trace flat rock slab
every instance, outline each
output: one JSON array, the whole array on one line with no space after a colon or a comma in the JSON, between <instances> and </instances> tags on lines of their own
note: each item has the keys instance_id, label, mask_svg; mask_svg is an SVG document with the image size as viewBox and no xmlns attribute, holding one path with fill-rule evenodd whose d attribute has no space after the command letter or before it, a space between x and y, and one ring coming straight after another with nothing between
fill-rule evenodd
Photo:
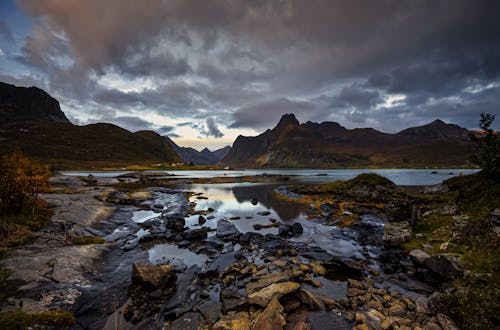
<instances>
[{"instance_id":1,"label":"flat rock slab","mask_svg":"<svg viewBox=\"0 0 500 330\"><path fill-rule=\"evenodd\" d=\"M275 283L268 286L260 290L249 295L248 297L251 304L256 304L264 307L268 305L271 300L275 297L279 299L284 295L297 291L300 287L299 283L293 282L285 282L281 283Z\"/></svg>"}]
</instances>

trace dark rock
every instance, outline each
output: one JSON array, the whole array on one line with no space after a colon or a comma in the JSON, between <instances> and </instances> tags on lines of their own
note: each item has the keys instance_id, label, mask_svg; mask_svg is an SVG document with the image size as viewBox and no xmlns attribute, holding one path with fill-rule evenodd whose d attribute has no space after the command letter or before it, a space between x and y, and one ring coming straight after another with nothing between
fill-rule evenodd
<instances>
[{"instance_id":1,"label":"dark rock","mask_svg":"<svg viewBox=\"0 0 500 330\"><path fill-rule=\"evenodd\" d=\"M209 228L200 228L198 229L192 229L188 230L183 233L183 237L184 239L189 241L200 240L206 239L208 235Z\"/></svg>"},{"instance_id":2,"label":"dark rock","mask_svg":"<svg viewBox=\"0 0 500 330\"><path fill-rule=\"evenodd\" d=\"M257 198L253 198L249 201L251 201L251 204L256 205L258 204L258 202Z\"/></svg>"},{"instance_id":3,"label":"dark rock","mask_svg":"<svg viewBox=\"0 0 500 330\"><path fill-rule=\"evenodd\" d=\"M217 226L216 235L219 238L223 240L229 240L238 239L240 234L241 234L234 224L227 220L223 219L222 219L217 222Z\"/></svg>"},{"instance_id":4,"label":"dark rock","mask_svg":"<svg viewBox=\"0 0 500 330\"><path fill-rule=\"evenodd\" d=\"M258 212L257 214L262 216L266 216L271 214L271 212L267 211L261 211L263 212Z\"/></svg>"},{"instance_id":5,"label":"dark rock","mask_svg":"<svg viewBox=\"0 0 500 330\"><path fill-rule=\"evenodd\" d=\"M200 313L194 312L188 312L170 323L169 329L176 330L191 330L206 329L206 323L204 317Z\"/></svg>"},{"instance_id":6,"label":"dark rock","mask_svg":"<svg viewBox=\"0 0 500 330\"><path fill-rule=\"evenodd\" d=\"M184 218L174 217L170 217L172 218L167 218L166 223L166 227L175 231L183 231L185 226L185 220Z\"/></svg>"},{"instance_id":7,"label":"dark rock","mask_svg":"<svg viewBox=\"0 0 500 330\"><path fill-rule=\"evenodd\" d=\"M407 201L401 200L390 200L386 205L386 212L388 221L393 222L410 221L412 213L412 208L411 204Z\"/></svg>"},{"instance_id":8,"label":"dark rock","mask_svg":"<svg viewBox=\"0 0 500 330\"><path fill-rule=\"evenodd\" d=\"M426 260L425 264L429 269L443 278L449 280L453 279L462 275L463 273L463 264L461 259L457 256L446 254L441 254L432 256Z\"/></svg>"},{"instance_id":9,"label":"dark rock","mask_svg":"<svg viewBox=\"0 0 500 330\"><path fill-rule=\"evenodd\" d=\"M207 220L205 217L200 215L198 219L198 224L201 225L205 224Z\"/></svg>"},{"instance_id":10,"label":"dark rock","mask_svg":"<svg viewBox=\"0 0 500 330\"><path fill-rule=\"evenodd\" d=\"M203 303L196 307L196 310L200 312L205 318L207 321L213 324L219 319L221 313L222 305L220 302L216 301L207 301Z\"/></svg>"},{"instance_id":11,"label":"dark rock","mask_svg":"<svg viewBox=\"0 0 500 330\"><path fill-rule=\"evenodd\" d=\"M234 287L230 287L225 289L221 291L222 310L225 314L229 311L241 311L245 309L248 303L248 298L244 290Z\"/></svg>"},{"instance_id":12,"label":"dark rock","mask_svg":"<svg viewBox=\"0 0 500 330\"><path fill-rule=\"evenodd\" d=\"M125 193L121 191L111 191L106 198L106 201L113 203L120 204L130 204L132 201L129 196Z\"/></svg>"}]
</instances>

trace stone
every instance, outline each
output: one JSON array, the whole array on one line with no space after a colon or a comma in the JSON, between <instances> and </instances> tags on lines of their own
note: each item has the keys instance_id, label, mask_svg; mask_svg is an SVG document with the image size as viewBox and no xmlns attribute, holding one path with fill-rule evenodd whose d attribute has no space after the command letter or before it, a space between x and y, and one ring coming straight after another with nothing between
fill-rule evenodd
<instances>
[{"instance_id":1,"label":"stone","mask_svg":"<svg viewBox=\"0 0 500 330\"><path fill-rule=\"evenodd\" d=\"M246 290L247 294L253 293L274 283L278 283L287 281L291 278L292 274L291 270L287 269L287 270L280 272L275 272L277 271L271 273L265 274L257 279L257 280L253 282L249 282L246 286Z\"/></svg>"},{"instance_id":2,"label":"stone","mask_svg":"<svg viewBox=\"0 0 500 330\"><path fill-rule=\"evenodd\" d=\"M236 287L229 287L222 290L221 295L222 307L222 311L225 313L229 311L240 310L246 306L248 302L247 296L243 289L242 291Z\"/></svg>"},{"instance_id":3,"label":"stone","mask_svg":"<svg viewBox=\"0 0 500 330\"><path fill-rule=\"evenodd\" d=\"M423 243L422 248L425 252L431 252L435 249L434 248L432 245L428 244L424 244Z\"/></svg>"},{"instance_id":4,"label":"stone","mask_svg":"<svg viewBox=\"0 0 500 330\"><path fill-rule=\"evenodd\" d=\"M256 213L261 216L267 216L271 214L271 212L267 211L264 211Z\"/></svg>"},{"instance_id":5,"label":"stone","mask_svg":"<svg viewBox=\"0 0 500 330\"><path fill-rule=\"evenodd\" d=\"M440 184L434 185L425 187L423 191L424 194L441 194L445 193L449 191L449 189L448 185L442 183Z\"/></svg>"},{"instance_id":6,"label":"stone","mask_svg":"<svg viewBox=\"0 0 500 330\"><path fill-rule=\"evenodd\" d=\"M203 317L200 313L194 312L188 312L183 315L175 320L171 322L170 326L167 328L174 330L203 329L206 327L206 323Z\"/></svg>"},{"instance_id":7,"label":"stone","mask_svg":"<svg viewBox=\"0 0 500 330\"><path fill-rule=\"evenodd\" d=\"M438 254L427 259L425 263L426 267L443 278L449 280L453 279L463 274L463 263L460 257L448 254Z\"/></svg>"},{"instance_id":8,"label":"stone","mask_svg":"<svg viewBox=\"0 0 500 330\"><path fill-rule=\"evenodd\" d=\"M201 225L205 224L207 220L205 217L200 215L198 219L198 224Z\"/></svg>"},{"instance_id":9,"label":"stone","mask_svg":"<svg viewBox=\"0 0 500 330\"><path fill-rule=\"evenodd\" d=\"M401 317L407 314L407 309L406 305L402 302L398 300L396 300L392 302L389 309L388 314L392 316L399 316Z\"/></svg>"},{"instance_id":10,"label":"stone","mask_svg":"<svg viewBox=\"0 0 500 330\"><path fill-rule=\"evenodd\" d=\"M227 220L223 219L222 219L217 222L217 226L216 235L219 239L226 240L238 239L240 234L241 234L234 224Z\"/></svg>"},{"instance_id":11,"label":"stone","mask_svg":"<svg viewBox=\"0 0 500 330\"><path fill-rule=\"evenodd\" d=\"M183 239L189 241L202 240L207 238L209 229L207 228L200 228L196 229L192 229L188 230L183 233Z\"/></svg>"},{"instance_id":12,"label":"stone","mask_svg":"<svg viewBox=\"0 0 500 330\"><path fill-rule=\"evenodd\" d=\"M430 256L429 254L421 250L416 249L409 252L409 256L413 262L419 265L425 265L425 263Z\"/></svg>"},{"instance_id":13,"label":"stone","mask_svg":"<svg viewBox=\"0 0 500 330\"><path fill-rule=\"evenodd\" d=\"M415 304L416 312L419 313L427 315L431 315L432 313L431 308L430 310L428 299L425 297L420 297L415 300Z\"/></svg>"},{"instance_id":14,"label":"stone","mask_svg":"<svg viewBox=\"0 0 500 330\"><path fill-rule=\"evenodd\" d=\"M248 297L251 304L256 304L265 307L274 297L281 298L284 294L292 293L298 290L300 286L298 283L292 282L285 282L281 283L274 283L264 288L249 295Z\"/></svg>"},{"instance_id":15,"label":"stone","mask_svg":"<svg viewBox=\"0 0 500 330\"><path fill-rule=\"evenodd\" d=\"M221 313L222 305L220 302L216 301L207 301L197 306L196 310L200 312L204 317L206 320L212 324L216 322L219 318Z\"/></svg>"},{"instance_id":16,"label":"stone","mask_svg":"<svg viewBox=\"0 0 500 330\"><path fill-rule=\"evenodd\" d=\"M383 242L386 246L395 247L400 245L406 242L411 239L412 232L409 224L406 220L402 222L387 223L384 228Z\"/></svg>"},{"instance_id":17,"label":"stone","mask_svg":"<svg viewBox=\"0 0 500 330\"><path fill-rule=\"evenodd\" d=\"M408 201L400 200L390 200L386 205L386 210L387 218L389 222L393 222L410 221L412 213L411 205Z\"/></svg>"},{"instance_id":18,"label":"stone","mask_svg":"<svg viewBox=\"0 0 500 330\"><path fill-rule=\"evenodd\" d=\"M166 227L175 231L183 231L185 226L185 218L171 217L166 219Z\"/></svg>"},{"instance_id":19,"label":"stone","mask_svg":"<svg viewBox=\"0 0 500 330\"><path fill-rule=\"evenodd\" d=\"M284 311L288 313L289 312L295 310L301 306L301 301L295 297L291 296L292 295L288 295L281 298L280 302L284 307Z\"/></svg>"},{"instance_id":20,"label":"stone","mask_svg":"<svg viewBox=\"0 0 500 330\"><path fill-rule=\"evenodd\" d=\"M324 276L326 273L326 269L321 263L317 262L311 262L312 267L312 271L314 275L320 276Z\"/></svg>"},{"instance_id":21,"label":"stone","mask_svg":"<svg viewBox=\"0 0 500 330\"><path fill-rule=\"evenodd\" d=\"M255 320L254 329L271 330L278 329L282 329L286 322L285 318L283 315L284 307L281 305L276 297L274 297L262 313L259 314Z\"/></svg>"},{"instance_id":22,"label":"stone","mask_svg":"<svg viewBox=\"0 0 500 330\"><path fill-rule=\"evenodd\" d=\"M308 291L303 289L301 289L296 295L301 302L305 305L311 310L323 310L324 308L323 304L315 295Z\"/></svg>"},{"instance_id":23,"label":"stone","mask_svg":"<svg viewBox=\"0 0 500 330\"><path fill-rule=\"evenodd\" d=\"M231 313L227 315L222 315L219 321L217 321L213 327L213 330L250 330L250 318L248 312L240 312L238 313Z\"/></svg>"},{"instance_id":24,"label":"stone","mask_svg":"<svg viewBox=\"0 0 500 330\"><path fill-rule=\"evenodd\" d=\"M174 268L170 265L159 265L155 266L147 265L140 265L134 263L132 269L132 285L140 286L147 290L152 291L166 286L171 285L175 286L176 274Z\"/></svg>"},{"instance_id":25,"label":"stone","mask_svg":"<svg viewBox=\"0 0 500 330\"><path fill-rule=\"evenodd\" d=\"M436 316L437 319L441 327L446 330L458 330L458 328L454 322L447 316L443 314L439 313Z\"/></svg>"}]
</instances>

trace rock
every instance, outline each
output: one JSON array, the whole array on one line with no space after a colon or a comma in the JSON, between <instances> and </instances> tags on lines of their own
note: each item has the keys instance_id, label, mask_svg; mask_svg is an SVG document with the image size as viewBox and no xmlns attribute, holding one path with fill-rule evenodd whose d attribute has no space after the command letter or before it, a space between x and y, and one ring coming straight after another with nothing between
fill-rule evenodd
<instances>
[{"instance_id":1,"label":"rock","mask_svg":"<svg viewBox=\"0 0 500 330\"><path fill-rule=\"evenodd\" d=\"M393 247L398 246L407 241L411 239L412 232L409 224L408 221L387 223L384 228L383 242L387 246L391 246Z\"/></svg>"},{"instance_id":2,"label":"rock","mask_svg":"<svg viewBox=\"0 0 500 330\"><path fill-rule=\"evenodd\" d=\"M246 307L248 301L246 293L242 290L235 287L224 288L221 293L222 311L225 313L229 311L241 310Z\"/></svg>"},{"instance_id":3,"label":"rock","mask_svg":"<svg viewBox=\"0 0 500 330\"><path fill-rule=\"evenodd\" d=\"M214 323L219 319L221 313L222 305L220 302L216 301L207 301L196 307L196 309L205 317L207 321L213 324Z\"/></svg>"},{"instance_id":4,"label":"rock","mask_svg":"<svg viewBox=\"0 0 500 330\"><path fill-rule=\"evenodd\" d=\"M279 329L283 329L283 327L286 323L285 317L283 315L284 307L279 303L278 298L274 297L262 313L259 314L255 320L254 329L270 330Z\"/></svg>"},{"instance_id":5,"label":"rock","mask_svg":"<svg viewBox=\"0 0 500 330\"><path fill-rule=\"evenodd\" d=\"M294 297L290 295L285 295L287 296L282 297L280 301L284 308L284 311L287 313L297 309L301 306L301 301Z\"/></svg>"},{"instance_id":6,"label":"rock","mask_svg":"<svg viewBox=\"0 0 500 330\"><path fill-rule=\"evenodd\" d=\"M452 320L447 316L443 314L440 313L436 315L436 317L437 319L442 328L446 330L458 330L458 328Z\"/></svg>"},{"instance_id":7,"label":"rock","mask_svg":"<svg viewBox=\"0 0 500 330\"><path fill-rule=\"evenodd\" d=\"M424 194L439 194L446 193L450 190L449 189L448 185L442 183L437 185L429 186L425 187L423 191Z\"/></svg>"},{"instance_id":8,"label":"rock","mask_svg":"<svg viewBox=\"0 0 500 330\"><path fill-rule=\"evenodd\" d=\"M160 265L156 266L146 265L140 265L134 263L132 269L132 285L139 286L145 289L150 291L154 290L168 286L175 286L176 274L174 268L170 265Z\"/></svg>"},{"instance_id":9,"label":"rock","mask_svg":"<svg viewBox=\"0 0 500 330\"><path fill-rule=\"evenodd\" d=\"M291 225L283 224L279 226L279 235L283 237L287 237L299 235L303 234L303 228L301 224L299 223L295 223Z\"/></svg>"},{"instance_id":10,"label":"rock","mask_svg":"<svg viewBox=\"0 0 500 330\"><path fill-rule=\"evenodd\" d=\"M246 291L249 295L270 285L274 283L278 283L288 281L292 276L292 271L288 269L281 272L273 272L260 277L254 282L249 282L246 286Z\"/></svg>"},{"instance_id":11,"label":"rock","mask_svg":"<svg viewBox=\"0 0 500 330\"><path fill-rule=\"evenodd\" d=\"M201 314L196 312L188 312L175 320L171 322L170 326L168 326L168 329L177 330L189 330L206 329L206 324L205 320Z\"/></svg>"},{"instance_id":12,"label":"rock","mask_svg":"<svg viewBox=\"0 0 500 330\"><path fill-rule=\"evenodd\" d=\"M430 256L430 255L425 252L421 250L415 249L417 250L412 250L409 254L409 256L414 263L421 265L425 265L425 263Z\"/></svg>"},{"instance_id":13,"label":"rock","mask_svg":"<svg viewBox=\"0 0 500 330\"><path fill-rule=\"evenodd\" d=\"M443 278L449 280L453 279L463 274L463 263L460 257L448 254L440 254L431 257L427 259L425 263L426 267Z\"/></svg>"},{"instance_id":14,"label":"rock","mask_svg":"<svg viewBox=\"0 0 500 330\"><path fill-rule=\"evenodd\" d=\"M411 205L408 201L400 200L390 200L386 205L386 212L388 221L393 222L410 221L412 214L412 209Z\"/></svg>"},{"instance_id":15,"label":"rock","mask_svg":"<svg viewBox=\"0 0 500 330\"><path fill-rule=\"evenodd\" d=\"M250 318L248 312L241 312L237 313L231 313L227 315L222 315L219 321L213 326L213 330L250 330Z\"/></svg>"},{"instance_id":16,"label":"rock","mask_svg":"<svg viewBox=\"0 0 500 330\"><path fill-rule=\"evenodd\" d=\"M322 303L315 295L308 291L303 289L301 289L296 295L301 302L305 305L311 310L323 310L324 308L323 304Z\"/></svg>"},{"instance_id":17,"label":"rock","mask_svg":"<svg viewBox=\"0 0 500 330\"><path fill-rule=\"evenodd\" d=\"M205 224L207 220L205 217L200 215L198 219L198 224L201 225Z\"/></svg>"},{"instance_id":18,"label":"rock","mask_svg":"<svg viewBox=\"0 0 500 330\"><path fill-rule=\"evenodd\" d=\"M167 220L165 221L167 229L171 229L175 231L183 231L185 226L185 220L184 218L176 217L170 217L172 218L167 218Z\"/></svg>"},{"instance_id":19,"label":"rock","mask_svg":"<svg viewBox=\"0 0 500 330\"><path fill-rule=\"evenodd\" d=\"M227 220L223 219L222 219L217 222L217 226L216 235L219 239L226 240L238 239L239 235L241 234L234 224Z\"/></svg>"},{"instance_id":20,"label":"rock","mask_svg":"<svg viewBox=\"0 0 500 330\"><path fill-rule=\"evenodd\" d=\"M431 252L435 249L434 248L432 245L428 244L424 244L423 243L422 248L425 252Z\"/></svg>"},{"instance_id":21,"label":"rock","mask_svg":"<svg viewBox=\"0 0 500 330\"><path fill-rule=\"evenodd\" d=\"M267 211L264 211L256 213L261 216L267 216L271 214L271 212Z\"/></svg>"},{"instance_id":22,"label":"rock","mask_svg":"<svg viewBox=\"0 0 500 330\"><path fill-rule=\"evenodd\" d=\"M183 239L186 240L190 241L201 240L206 239L208 234L207 234L209 229L207 228L200 228L198 229L192 229L188 230L183 233Z\"/></svg>"},{"instance_id":23,"label":"rock","mask_svg":"<svg viewBox=\"0 0 500 330\"><path fill-rule=\"evenodd\" d=\"M283 295L294 292L298 290L300 286L298 283L292 282L285 282L281 283L274 283L264 288L249 295L248 297L251 304L256 304L265 307L274 297L281 298Z\"/></svg>"},{"instance_id":24,"label":"rock","mask_svg":"<svg viewBox=\"0 0 500 330\"><path fill-rule=\"evenodd\" d=\"M257 205L258 203L258 199L256 198L252 198L250 201L252 205Z\"/></svg>"},{"instance_id":25,"label":"rock","mask_svg":"<svg viewBox=\"0 0 500 330\"><path fill-rule=\"evenodd\" d=\"M431 315L432 313L431 308L430 310L428 299L425 297L420 297L415 300L415 304L416 312L419 313L427 315Z\"/></svg>"},{"instance_id":26,"label":"rock","mask_svg":"<svg viewBox=\"0 0 500 330\"><path fill-rule=\"evenodd\" d=\"M405 316L407 312L407 308L405 304L402 301L396 300L392 302L389 309L388 314L392 316L401 316L399 317Z\"/></svg>"},{"instance_id":27,"label":"rock","mask_svg":"<svg viewBox=\"0 0 500 330\"><path fill-rule=\"evenodd\" d=\"M111 191L106 198L107 203L108 202L120 204L130 204L132 201L128 195L128 194L125 193L121 191Z\"/></svg>"}]
</instances>

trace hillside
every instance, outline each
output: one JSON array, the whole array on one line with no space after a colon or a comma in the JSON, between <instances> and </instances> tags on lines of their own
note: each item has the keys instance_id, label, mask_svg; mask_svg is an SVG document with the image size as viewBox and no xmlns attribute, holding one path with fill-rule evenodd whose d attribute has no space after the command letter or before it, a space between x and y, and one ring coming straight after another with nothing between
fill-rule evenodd
<instances>
[{"instance_id":1,"label":"hillside","mask_svg":"<svg viewBox=\"0 0 500 330\"><path fill-rule=\"evenodd\" d=\"M231 147L227 146L223 148L214 151L210 151L207 147L200 151L190 147L180 147L172 140L169 137L165 136L165 139L171 146L183 162L187 163L191 163L195 165L215 165L225 157L230 151Z\"/></svg>"},{"instance_id":2,"label":"hillside","mask_svg":"<svg viewBox=\"0 0 500 330\"><path fill-rule=\"evenodd\" d=\"M80 126L71 124L59 107L59 102L43 91L35 87L25 88L0 83L0 112L2 119L0 126L0 155L9 153L17 149L22 150L27 156L38 159L45 163L53 165L57 168L79 168L163 163L180 162L180 159L163 137L152 131L141 131L133 133L112 124L103 123Z\"/></svg>"},{"instance_id":3,"label":"hillside","mask_svg":"<svg viewBox=\"0 0 500 330\"><path fill-rule=\"evenodd\" d=\"M395 134L384 133L371 128L346 129L337 123L330 122L316 123L308 122L301 125L292 113L283 116L276 127L255 137L238 136L230 152L220 163L234 167L299 167L303 168L312 167L335 168L376 166L385 167L467 166L473 147L468 137L468 130L455 125L451 125L438 120L426 125L407 129Z\"/></svg>"}]
</instances>

